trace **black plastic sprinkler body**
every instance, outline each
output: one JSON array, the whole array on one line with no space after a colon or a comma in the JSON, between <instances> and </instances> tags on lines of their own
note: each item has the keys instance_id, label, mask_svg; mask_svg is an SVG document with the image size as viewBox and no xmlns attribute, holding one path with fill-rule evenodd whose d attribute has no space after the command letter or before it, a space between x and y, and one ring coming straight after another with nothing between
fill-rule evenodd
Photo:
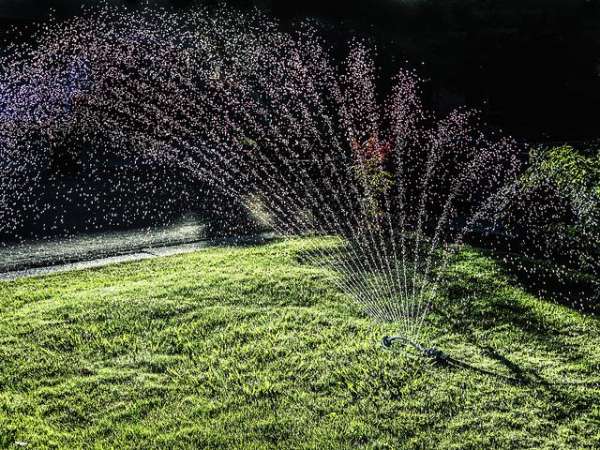
<instances>
[{"instance_id":1,"label":"black plastic sprinkler body","mask_svg":"<svg viewBox=\"0 0 600 450\"><path fill-rule=\"evenodd\" d=\"M445 364L449 362L449 356L440 350L435 348L436 347L427 348L407 338L400 336L384 336L382 340L382 346L387 349L391 347L394 343L399 341L410 345L416 349L420 354L431 359L435 360L435 362Z\"/></svg>"}]
</instances>

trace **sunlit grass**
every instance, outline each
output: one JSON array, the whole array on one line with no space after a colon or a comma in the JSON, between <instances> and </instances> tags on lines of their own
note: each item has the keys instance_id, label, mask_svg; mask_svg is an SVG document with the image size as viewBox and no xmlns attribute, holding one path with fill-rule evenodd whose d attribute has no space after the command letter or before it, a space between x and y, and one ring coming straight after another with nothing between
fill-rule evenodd
<instances>
[{"instance_id":1,"label":"sunlit grass","mask_svg":"<svg viewBox=\"0 0 600 450\"><path fill-rule=\"evenodd\" d=\"M440 310L454 318L434 313L424 332L424 341L435 342L451 355L514 380L491 376L473 370L427 365L380 347L381 336L395 332L395 327L375 323L333 287L333 273L308 264L300 255L325 242L304 239L243 248L223 247L186 255L113 266L97 270L0 283L0 448L26 444L31 448L167 448L188 447L323 448L360 446L390 448L590 448L600 446L600 388L579 383L600 379L599 320L533 297L514 285L491 260L470 249L459 255L443 285L446 298Z\"/></svg>"}]
</instances>

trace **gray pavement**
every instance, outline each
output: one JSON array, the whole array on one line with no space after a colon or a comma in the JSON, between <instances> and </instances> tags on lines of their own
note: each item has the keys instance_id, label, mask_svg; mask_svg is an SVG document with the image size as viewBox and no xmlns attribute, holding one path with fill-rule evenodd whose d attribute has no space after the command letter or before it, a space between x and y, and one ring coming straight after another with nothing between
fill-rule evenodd
<instances>
[{"instance_id":1,"label":"gray pavement","mask_svg":"<svg viewBox=\"0 0 600 450\"><path fill-rule=\"evenodd\" d=\"M189 253L220 245L247 245L269 241L277 236L273 233L264 233L256 235L241 237L218 239L220 240L206 240L178 245L173 245L147 248L140 251L127 254L92 259L43 267L36 267L0 273L0 281L11 281L22 278L42 276L72 271L90 269L102 267L109 265L128 262L163 257Z\"/></svg>"},{"instance_id":2,"label":"gray pavement","mask_svg":"<svg viewBox=\"0 0 600 450\"><path fill-rule=\"evenodd\" d=\"M27 269L59 265L136 253L145 253L149 248L174 246L201 241L207 238L205 225L202 220L190 215L168 225L143 229L113 230L100 231L78 234L71 236L25 241L20 243L0 245L0 272L6 272L23 271Z\"/></svg>"}]
</instances>

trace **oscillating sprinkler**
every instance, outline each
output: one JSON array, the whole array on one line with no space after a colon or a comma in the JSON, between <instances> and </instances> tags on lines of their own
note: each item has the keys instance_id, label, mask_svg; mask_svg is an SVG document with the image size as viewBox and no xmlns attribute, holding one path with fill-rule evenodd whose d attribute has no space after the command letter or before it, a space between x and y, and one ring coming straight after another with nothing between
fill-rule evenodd
<instances>
[{"instance_id":1,"label":"oscillating sprinkler","mask_svg":"<svg viewBox=\"0 0 600 450\"><path fill-rule=\"evenodd\" d=\"M396 342L402 342L409 345L413 347L423 356L433 359L436 363L445 364L450 361L450 357L440 350L434 347L428 348L424 347L418 343L411 340L405 337L401 336L384 336L382 340L382 346L387 349L391 348L392 345Z\"/></svg>"}]
</instances>

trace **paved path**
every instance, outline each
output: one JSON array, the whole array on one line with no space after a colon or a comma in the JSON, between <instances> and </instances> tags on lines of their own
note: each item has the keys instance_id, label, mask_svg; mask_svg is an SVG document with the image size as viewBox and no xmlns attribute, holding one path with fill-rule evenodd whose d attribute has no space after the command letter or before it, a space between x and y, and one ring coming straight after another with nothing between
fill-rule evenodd
<instances>
[{"instance_id":1,"label":"paved path","mask_svg":"<svg viewBox=\"0 0 600 450\"><path fill-rule=\"evenodd\" d=\"M188 244L148 248L141 251L129 254L107 257L45 267L34 268L22 270L0 273L0 281L12 281L20 278L33 277L78 270L82 270L96 268L118 263L128 262L175 255L189 253L212 247L219 245L246 245L264 242L275 238L275 234L271 233L265 233L257 235L244 237L229 238L218 240L206 240Z\"/></svg>"},{"instance_id":2,"label":"paved path","mask_svg":"<svg viewBox=\"0 0 600 450\"><path fill-rule=\"evenodd\" d=\"M207 239L206 228L201 219L192 215L188 215L173 223L167 225L148 228L120 230L108 230L77 234L72 236L59 237L27 241L21 243L0 245L0 273L4 272L23 271L27 269L52 266L111 257L136 253L145 253L147 249L180 245L197 242Z\"/></svg>"}]
</instances>

